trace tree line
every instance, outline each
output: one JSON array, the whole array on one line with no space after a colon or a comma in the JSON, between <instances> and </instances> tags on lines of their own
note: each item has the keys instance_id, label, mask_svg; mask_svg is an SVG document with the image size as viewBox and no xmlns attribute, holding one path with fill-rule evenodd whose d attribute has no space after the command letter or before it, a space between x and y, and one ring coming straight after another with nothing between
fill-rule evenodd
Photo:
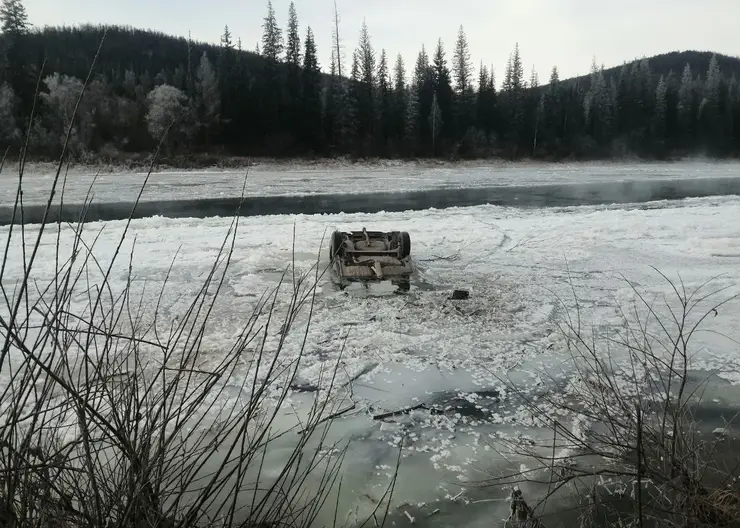
<instances>
[{"instance_id":1,"label":"tree line","mask_svg":"<svg viewBox=\"0 0 740 528\"><path fill-rule=\"evenodd\" d=\"M26 143L35 156L58 156L70 129L69 150L78 159L150 151L162 140L166 155L196 152L241 155L301 156L426 157L590 158L635 155L655 157L696 153L729 157L740 153L740 89L734 72L740 70L740 60L708 54L700 72L689 64L703 54L689 53L682 71L655 69L647 58L608 71L594 62L588 77L561 81L556 66L542 85L534 70L527 76L517 44L513 49L498 86L494 68L480 63L476 73L464 28L460 27L450 54L440 38L430 51L423 45L413 65L374 47L368 26L363 22L359 41L349 60L344 56L338 13L334 15L331 62L323 73L312 28L301 29L293 2L284 32L269 1L257 51L245 51L226 25L219 46L129 28L92 26L32 29L21 0L3 0L0 9L2 57L0 72L0 146L17 148ZM75 113L75 107L94 59L93 74Z\"/></svg>"}]
</instances>

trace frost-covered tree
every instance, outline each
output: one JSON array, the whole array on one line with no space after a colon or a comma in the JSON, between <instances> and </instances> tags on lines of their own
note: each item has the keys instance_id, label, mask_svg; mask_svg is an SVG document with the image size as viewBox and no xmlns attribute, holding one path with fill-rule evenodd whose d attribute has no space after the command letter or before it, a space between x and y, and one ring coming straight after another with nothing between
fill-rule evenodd
<instances>
[{"instance_id":1,"label":"frost-covered tree","mask_svg":"<svg viewBox=\"0 0 740 528\"><path fill-rule=\"evenodd\" d=\"M661 75L656 89L655 111L653 115L653 133L655 138L661 140L665 139L666 131L667 107L667 95L668 87L663 75Z\"/></svg>"},{"instance_id":2,"label":"frost-covered tree","mask_svg":"<svg viewBox=\"0 0 740 528\"><path fill-rule=\"evenodd\" d=\"M687 63L684 68L681 80L681 84L679 90L679 98L678 107L679 111L683 116L687 116L691 111L694 87L693 84L693 77L690 65Z\"/></svg>"},{"instance_id":3,"label":"frost-covered tree","mask_svg":"<svg viewBox=\"0 0 740 528\"><path fill-rule=\"evenodd\" d=\"M604 75L604 66L599 67L594 59L592 64L591 73L591 84L589 89L584 98L584 115L588 129L592 136L597 142L604 143L610 139L610 135L612 131L613 113L613 103L611 85Z\"/></svg>"},{"instance_id":4,"label":"frost-covered tree","mask_svg":"<svg viewBox=\"0 0 740 528\"><path fill-rule=\"evenodd\" d=\"M723 123L720 111L720 96L722 85L722 77L718 61L716 55L713 55L709 64L703 89L703 97L699 109L699 118L701 123L701 127L706 137L711 138L713 143L717 143L721 140Z\"/></svg>"},{"instance_id":5,"label":"frost-covered tree","mask_svg":"<svg viewBox=\"0 0 740 528\"><path fill-rule=\"evenodd\" d=\"M0 145L9 143L19 138L20 132L16 124L16 119L15 114L18 102L15 93L8 83L3 83L0 87Z\"/></svg>"},{"instance_id":6,"label":"frost-covered tree","mask_svg":"<svg viewBox=\"0 0 740 528\"><path fill-rule=\"evenodd\" d=\"M721 73L718 61L716 55L713 55L710 61L707 73L706 80L704 87L704 98L707 104L711 104L716 105L719 101L719 96L721 80Z\"/></svg>"},{"instance_id":7,"label":"frost-covered tree","mask_svg":"<svg viewBox=\"0 0 740 528\"><path fill-rule=\"evenodd\" d=\"M146 117L147 128L151 136L156 140L165 139L165 145L168 150L176 143L189 139L192 134L192 117L187 96L178 88L167 84L163 84L154 88L147 96L148 106Z\"/></svg>"},{"instance_id":8,"label":"frost-covered tree","mask_svg":"<svg viewBox=\"0 0 740 528\"><path fill-rule=\"evenodd\" d=\"M438 102L438 98L436 92L433 97L431 110L428 119L431 132L432 144L432 152L436 154L437 140L441 132L443 124L443 118L441 109Z\"/></svg>"},{"instance_id":9,"label":"frost-covered tree","mask_svg":"<svg viewBox=\"0 0 740 528\"><path fill-rule=\"evenodd\" d=\"M560 135L561 115L562 102L561 101L561 90L559 72L557 66L553 66L548 83L545 101L545 116L546 126L549 134L556 136Z\"/></svg>"},{"instance_id":10,"label":"frost-covered tree","mask_svg":"<svg viewBox=\"0 0 740 528\"><path fill-rule=\"evenodd\" d=\"M419 93L415 87L412 85L408 92L407 103L404 119L404 136L410 145L414 145L419 139Z\"/></svg>"},{"instance_id":11,"label":"frost-covered tree","mask_svg":"<svg viewBox=\"0 0 740 528\"><path fill-rule=\"evenodd\" d=\"M197 85L197 92L199 107L199 119L206 132L206 141L207 145L209 141L209 135L214 126L219 122L221 107L221 97L218 80L216 72L208 58L207 54L205 51L202 56L196 73Z\"/></svg>"},{"instance_id":12,"label":"frost-covered tree","mask_svg":"<svg viewBox=\"0 0 740 528\"><path fill-rule=\"evenodd\" d=\"M69 145L74 150L79 149L84 143L82 138L85 134L80 129L79 125L80 121L89 117L89 113L83 103L75 114L75 109L83 90L83 82L77 78L57 73L46 77L43 82L47 90L38 95L50 112L47 129L59 146L64 145L67 132L72 126Z\"/></svg>"}]
</instances>

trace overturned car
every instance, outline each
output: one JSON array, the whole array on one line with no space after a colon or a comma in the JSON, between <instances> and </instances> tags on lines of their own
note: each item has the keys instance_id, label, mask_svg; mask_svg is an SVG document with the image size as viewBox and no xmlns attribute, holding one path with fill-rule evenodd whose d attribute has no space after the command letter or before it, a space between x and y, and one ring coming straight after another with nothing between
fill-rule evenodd
<instances>
[{"instance_id":1,"label":"overturned car","mask_svg":"<svg viewBox=\"0 0 740 528\"><path fill-rule=\"evenodd\" d=\"M363 227L362 231L343 232L339 231L333 232L330 244L330 259L339 285L342 289L352 282L390 281L402 291L408 291L410 287L410 280L413 270L410 254L411 246L409 233L400 231L387 232L369 231Z\"/></svg>"}]
</instances>

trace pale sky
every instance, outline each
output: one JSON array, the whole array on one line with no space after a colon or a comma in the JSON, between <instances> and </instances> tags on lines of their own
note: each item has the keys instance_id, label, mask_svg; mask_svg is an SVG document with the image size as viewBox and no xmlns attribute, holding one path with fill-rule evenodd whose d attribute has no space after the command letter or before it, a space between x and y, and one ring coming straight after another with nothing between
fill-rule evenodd
<instances>
[{"instance_id":1,"label":"pale sky","mask_svg":"<svg viewBox=\"0 0 740 528\"><path fill-rule=\"evenodd\" d=\"M502 81L506 60L518 41L527 75L534 65L543 84L553 65L558 65L562 78L587 73L594 58L608 68L639 57L672 51L692 49L740 56L740 0L506 0L337 0L345 62L356 46L362 21L366 19L375 49L385 48L393 64L396 54L402 54L410 71L422 44L431 52L440 36L450 59L459 26L464 25L476 70L481 61L494 65L498 84ZM33 26L97 23L127 25L186 37L190 30L194 39L217 43L227 23L235 40L241 38L244 49L253 50L261 37L261 24L266 12L267 0L24 0ZM329 69L333 0L295 0L303 38L307 24L315 31L322 70ZM289 0L273 0L280 28L286 28Z\"/></svg>"}]
</instances>

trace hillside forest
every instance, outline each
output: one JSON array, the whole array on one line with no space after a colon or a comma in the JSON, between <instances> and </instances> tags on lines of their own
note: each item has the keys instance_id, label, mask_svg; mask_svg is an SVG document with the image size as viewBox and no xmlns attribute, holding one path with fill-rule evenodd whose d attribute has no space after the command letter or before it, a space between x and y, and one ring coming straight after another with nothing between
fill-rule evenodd
<instances>
[{"instance_id":1,"label":"hillside forest","mask_svg":"<svg viewBox=\"0 0 740 528\"><path fill-rule=\"evenodd\" d=\"M502 73L487 65L474 63L463 26L449 49L441 39L430 49L422 46L413 65L374 46L370 28L363 22L359 41L347 60L337 12L334 17L332 59L329 65L320 65L312 28L302 28L293 3L284 31L268 1L258 50L245 51L226 25L219 46L132 28L99 26L33 28L21 0L2 0L0 7L0 148L17 153L26 144L28 155L40 159L58 157L70 131L68 153L78 160L114 159L155 150L162 140L163 156L172 158L186 154L291 157L435 157L451 159L483 157L558 159L612 158L626 156L657 158L697 154L724 157L740 155L740 59L704 52L676 52L630 62L608 70L594 62L587 76L561 80L556 66L544 82L526 68L516 44Z\"/></svg>"}]
</instances>

